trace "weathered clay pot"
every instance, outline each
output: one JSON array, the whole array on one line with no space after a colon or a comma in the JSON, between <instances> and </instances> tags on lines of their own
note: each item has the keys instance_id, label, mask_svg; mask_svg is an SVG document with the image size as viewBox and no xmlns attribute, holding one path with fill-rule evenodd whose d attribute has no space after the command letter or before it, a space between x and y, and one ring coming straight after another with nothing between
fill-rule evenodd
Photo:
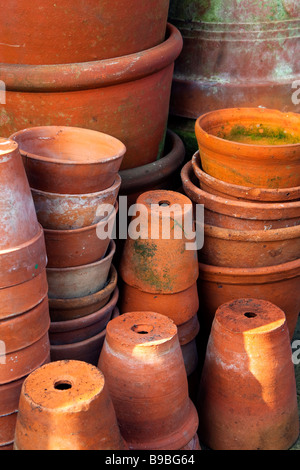
<instances>
[{"instance_id":1,"label":"weathered clay pot","mask_svg":"<svg viewBox=\"0 0 300 470\"><path fill-rule=\"evenodd\" d=\"M0 290L0 320L18 315L32 309L44 299L48 292L48 286L46 272L46 267L41 273L31 279L31 280L9 287Z\"/></svg>"},{"instance_id":2,"label":"weathered clay pot","mask_svg":"<svg viewBox=\"0 0 300 470\"><path fill-rule=\"evenodd\" d=\"M25 377L18 380L0 385L0 414L1 416L9 414L18 411L19 400L22 386Z\"/></svg>"},{"instance_id":3,"label":"weathered clay pot","mask_svg":"<svg viewBox=\"0 0 300 470\"><path fill-rule=\"evenodd\" d=\"M14 440L15 429L17 418L18 412L14 412L9 414L1 416L0 417L0 446L6 443L11 442Z\"/></svg>"},{"instance_id":4,"label":"weathered clay pot","mask_svg":"<svg viewBox=\"0 0 300 470\"><path fill-rule=\"evenodd\" d=\"M105 211L102 210L104 205L113 206L115 205L121 182L120 176L116 174L116 179L112 186L105 190L94 193L73 195L49 193L33 189L31 190L38 219L42 226L46 229L63 230L76 229L92 225L101 221L105 216ZM101 205L101 210L98 209Z\"/></svg>"},{"instance_id":5,"label":"weathered clay pot","mask_svg":"<svg viewBox=\"0 0 300 470\"><path fill-rule=\"evenodd\" d=\"M115 243L112 239L104 257L96 262L81 266L68 268L47 268L47 276L49 288L48 293L49 298L67 299L83 297L99 292L106 284L115 250Z\"/></svg>"},{"instance_id":6,"label":"weathered clay pot","mask_svg":"<svg viewBox=\"0 0 300 470\"><path fill-rule=\"evenodd\" d=\"M48 331L47 333L34 343L17 351L14 351L4 355L0 354L0 385L14 381L26 376L46 362L50 356L50 347Z\"/></svg>"},{"instance_id":7,"label":"weathered clay pot","mask_svg":"<svg viewBox=\"0 0 300 470\"><path fill-rule=\"evenodd\" d=\"M104 257L113 235L114 226L118 209L118 204L116 203L115 207L110 215L96 224L78 229L70 230L54 230L44 229L46 247L48 259L48 268L66 268L84 266L96 262Z\"/></svg>"},{"instance_id":8,"label":"weathered clay pot","mask_svg":"<svg viewBox=\"0 0 300 470\"><path fill-rule=\"evenodd\" d=\"M198 285L199 297L201 300L199 312L199 319L201 326L201 331L208 335L216 311L222 304L233 300L237 298L255 298L268 301L278 306L285 312L291 339L294 333L297 322L300 309L300 297L295 293L299 293L300 277L300 260L296 260L282 265L248 269L217 267L203 264L199 264L199 278Z\"/></svg>"},{"instance_id":9,"label":"weathered clay pot","mask_svg":"<svg viewBox=\"0 0 300 470\"><path fill-rule=\"evenodd\" d=\"M24 164L29 183L31 188L47 192L71 195L98 192L111 187L114 183L126 151L123 143L110 135L83 128L67 126L42 126L22 129L9 137L18 143Z\"/></svg>"},{"instance_id":10,"label":"weathered clay pot","mask_svg":"<svg viewBox=\"0 0 300 470\"><path fill-rule=\"evenodd\" d=\"M100 291L85 297L66 299L53 299L49 298L49 305L51 321L55 322L71 320L77 318L94 313L106 305L115 289L117 285L118 277L115 267L112 264L111 266L106 285Z\"/></svg>"},{"instance_id":11,"label":"weathered clay pot","mask_svg":"<svg viewBox=\"0 0 300 470\"><path fill-rule=\"evenodd\" d=\"M0 128L2 136L9 136L17 131L27 128L29 122L32 127L49 125L78 127L96 130L113 136L123 142L127 150L121 169L132 168L152 162L162 155L169 109L174 62L182 50L182 37L178 30L169 24L165 40L157 46L145 50L141 53L133 54L105 60L94 60L87 63L78 63L40 66L9 64L1 65L0 78L6 85L6 105L0 108ZM80 184L75 188L82 193L82 185Z\"/></svg>"},{"instance_id":12,"label":"weathered clay pot","mask_svg":"<svg viewBox=\"0 0 300 470\"><path fill-rule=\"evenodd\" d=\"M83 341L95 336L104 330L108 322L111 318L119 297L119 292L117 287L114 293L107 304L99 310L91 314L71 320L51 322L49 332L50 345L60 345L76 343Z\"/></svg>"},{"instance_id":13,"label":"weathered clay pot","mask_svg":"<svg viewBox=\"0 0 300 470\"><path fill-rule=\"evenodd\" d=\"M97 366L106 335L106 329L101 331L101 332L94 336L85 340L74 343L59 345L51 345L50 349L52 361L67 360L78 360L86 362L91 364ZM118 308L115 308L112 315L112 319L119 316L119 312Z\"/></svg>"},{"instance_id":14,"label":"weathered clay pot","mask_svg":"<svg viewBox=\"0 0 300 470\"><path fill-rule=\"evenodd\" d=\"M299 434L299 423L297 403L297 393L289 334L284 312L273 304L258 299L238 299L220 306L215 315L208 344L206 357L200 381L198 401L200 441L204 443L210 448L218 450L287 450L295 443Z\"/></svg>"},{"instance_id":15,"label":"weathered clay pot","mask_svg":"<svg viewBox=\"0 0 300 470\"><path fill-rule=\"evenodd\" d=\"M1 211L0 252L0 288L9 287L29 280L40 273L45 268L47 260L46 257L45 245L42 228L38 222L30 190L17 144L11 140L0 138L0 196L2 207Z\"/></svg>"},{"instance_id":16,"label":"weathered clay pot","mask_svg":"<svg viewBox=\"0 0 300 470\"><path fill-rule=\"evenodd\" d=\"M192 376L193 373L197 370L198 364L198 349L197 342L196 338L183 345L181 345L181 349L184 361L186 371L188 379Z\"/></svg>"},{"instance_id":17,"label":"weathered clay pot","mask_svg":"<svg viewBox=\"0 0 300 470\"><path fill-rule=\"evenodd\" d=\"M202 170L199 154L199 150L192 156L192 163L194 174L198 178L200 187L203 191L225 198L250 201L273 202L283 202L299 200L300 198L300 187L290 188L282 188L273 189L242 186L228 183L219 179L213 177Z\"/></svg>"},{"instance_id":18,"label":"weathered clay pot","mask_svg":"<svg viewBox=\"0 0 300 470\"><path fill-rule=\"evenodd\" d=\"M46 296L42 302L32 309L26 312L10 318L0 321L0 336L1 340L5 345L5 354L7 355L13 353L18 356L18 351L28 347L35 343L48 332L50 325L49 307L48 302L48 297Z\"/></svg>"},{"instance_id":19,"label":"weathered clay pot","mask_svg":"<svg viewBox=\"0 0 300 470\"><path fill-rule=\"evenodd\" d=\"M116 416L103 374L96 367L81 361L58 361L46 365L29 375L24 382L21 393L19 411L16 426L14 449L19 450L126 450L126 445L120 434Z\"/></svg>"},{"instance_id":20,"label":"weathered clay pot","mask_svg":"<svg viewBox=\"0 0 300 470\"><path fill-rule=\"evenodd\" d=\"M287 188L300 186L300 116L296 113L288 113L262 108L232 108L213 111L199 117L195 125L195 132L199 147L199 152L203 171L216 178L229 183L252 187L273 188Z\"/></svg>"},{"instance_id":21,"label":"weathered clay pot","mask_svg":"<svg viewBox=\"0 0 300 470\"><path fill-rule=\"evenodd\" d=\"M163 315L150 312L135 312L122 315L108 323L106 331L106 337L100 356L98 366L105 376L115 409L121 432L130 449L167 450L181 449L193 438L198 426L198 417L195 409L188 395L188 386L186 372L177 333L177 328L173 321Z\"/></svg>"},{"instance_id":22,"label":"weathered clay pot","mask_svg":"<svg viewBox=\"0 0 300 470\"><path fill-rule=\"evenodd\" d=\"M131 224L139 223L140 227L138 240L131 232L130 227L128 237L125 244L119 268L120 275L126 283L145 292L169 294L183 291L191 287L196 281L198 276L197 253L196 249L187 249L187 243L192 243L195 237L193 223L193 209L192 202L185 196L179 193L171 191L158 190L143 193L137 200L137 208L140 213L132 218ZM189 228L188 218L191 223ZM180 274L184 272L184 277Z\"/></svg>"},{"instance_id":23,"label":"weathered clay pot","mask_svg":"<svg viewBox=\"0 0 300 470\"><path fill-rule=\"evenodd\" d=\"M198 312L199 306L199 300L197 286L196 282L189 288L184 291L172 294L160 294L144 292L123 282L120 288L120 309L122 313L137 311L143 311L142 309L159 313L167 316L172 319L177 326L187 322Z\"/></svg>"},{"instance_id":24,"label":"weathered clay pot","mask_svg":"<svg viewBox=\"0 0 300 470\"><path fill-rule=\"evenodd\" d=\"M300 201L294 201L283 203L264 203L258 202L238 201L214 195L204 191L197 186L196 178L193 171L191 160L182 168L181 175L184 191L191 200L196 204L204 204L205 220L206 225L212 225L235 230L268 230L294 226L300 224Z\"/></svg>"},{"instance_id":25,"label":"weathered clay pot","mask_svg":"<svg viewBox=\"0 0 300 470\"><path fill-rule=\"evenodd\" d=\"M254 268L272 266L289 262L300 258L300 225L286 228L267 230L254 230L240 231L206 225L204 227L204 246L199 252L199 261L205 264L217 266L240 268Z\"/></svg>"},{"instance_id":26,"label":"weathered clay pot","mask_svg":"<svg viewBox=\"0 0 300 470\"><path fill-rule=\"evenodd\" d=\"M108 0L69 1L65 1L63 5L48 3L42 5L35 0L29 4L21 0L15 5L3 4L3 18L1 22L0 49L0 62L19 64L52 64L91 61L101 59L117 57L141 51L159 44L164 40L167 20L169 2L165 0L156 0L150 4L144 4L137 0L122 1L116 5Z\"/></svg>"},{"instance_id":27,"label":"weathered clay pot","mask_svg":"<svg viewBox=\"0 0 300 470\"><path fill-rule=\"evenodd\" d=\"M177 326L178 330L178 337L185 365L187 376L190 377L197 368L198 364L197 338L200 330L200 326L197 313L191 319L181 325Z\"/></svg>"}]
</instances>

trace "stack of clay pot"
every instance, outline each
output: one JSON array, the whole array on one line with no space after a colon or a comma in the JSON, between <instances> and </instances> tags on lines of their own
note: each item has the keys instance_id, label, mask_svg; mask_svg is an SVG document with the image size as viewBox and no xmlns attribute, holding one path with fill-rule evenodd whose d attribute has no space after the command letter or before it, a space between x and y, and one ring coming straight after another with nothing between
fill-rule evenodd
<instances>
[{"instance_id":1,"label":"stack of clay pot","mask_svg":"<svg viewBox=\"0 0 300 470\"><path fill-rule=\"evenodd\" d=\"M182 171L182 180L185 192L195 203L204 205L204 246L199 252L200 269L199 282L199 295L201 299L201 324L208 334L216 310L223 303L241 297L267 300L278 306L285 312L291 339L295 329L300 308L300 115L261 108L239 108L215 111L202 116L196 122L196 134L200 149Z\"/></svg>"},{"instance_id":2,"label":"stack of clay pot","mask_svg":"<svg viewBox=\"0 0 300 470\"><path fill-rule=\"evenodd\" d=\"M108 135L95 131L79 128L47 126L36 128L27 128L10 137L19 144L30 186L38 219L44 228L46 247L48 257L47 274L51 322L50 330L51 360L76 359L97 362L103 339L103 331L115 309L118 298L117 275L112 262L115 251L115 244L113 240L115 219L118 208L117 199L121 181L118 172L126 150L122 142Z\"/></svg>"},{"instance_id":3,"label":"stack of clay pot","mask_svg":"<svg viewBox=\"0 0 300 470\"><path fill-rule=\"evenodd\" d=\"M37 219L33 201L17 143L7 139L0 139L0 201L1 205L0 216L1 223L0 236L0 450L10 450L13 444L15 425L18 409L18 403L22 384L27 375L46 362L50 361L50 346L48 333L50 324L46 270L47 258L43 230Z\"/></svg>"},{"instance_id":4,"label":"stack of clay pot","mask_svg":"<svg viewBox=\"0 0 300 470\"><path fill-rule=\"evenodd\" d=\"M151 311L165 315L173 320L178 328L178 335L185 361L188 377L195 371L198 359L197 355L196 338L199 332L198 312L199 302L197 287L198 269L197 250L193 244L195 236L193 224L193 205L189 198L177 192L162 190L144 192L136 200L136 210L128 227L128 237L125 244L120 263L119 270L121 281L121 290L120 309L122 314L137 311ZM138 230L136 235L134 228Z\"/></svg>"},{"instance_id":5,"label":"stack of clay pot","mask_svg":"<svg viewBox=\"0 0 300 470\"><path fill-rule=\"evenodd\" d=\"M153 312L140 311L127 313L112 320L108 323L105 341L100 356L98 366L104 375L115 410L121 434L127 443L130 450L200 450L197 432L199 423L197 411L188 394L188 382L176 325L171 319L166 316Z\"/></svg>"}]
</instances>

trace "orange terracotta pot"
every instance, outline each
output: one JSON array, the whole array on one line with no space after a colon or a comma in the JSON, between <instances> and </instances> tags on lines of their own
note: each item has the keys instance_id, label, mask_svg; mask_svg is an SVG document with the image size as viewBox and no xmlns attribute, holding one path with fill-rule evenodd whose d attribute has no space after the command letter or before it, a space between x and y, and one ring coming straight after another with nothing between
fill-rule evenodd
<instances>
[{"instance_id":1,"label":"orange terracotta pot","mask_svg":"<svg viewBox=\"0 0 300 470\"><path fill-rule=\"evenodd\" d=\"M106 329L101 331L101 332L90 338L74 343L59 345L51 345L50 349L51 353L51 361L68 360L78 360L86 362L91 364L97 366L99 359L100 354L104 343L106 335ZM118 308L115 308L111 318L113 319L119 316L119 312Z\"/></svg>"},{"instance_id":2,"label":"orange terracotta pot","mask_svg":"<svg viewBox=\"0 0 300 470\"><path fill-rule=\"evenodd\" d=\"M68 268L47 268L47 276L49 289L48 294L50 298L68 299L76 297L84 297L97 292L104 288L108 277L112 261L116 248L115 242L111 240L105 256L98 261L86 265Z\"/></svg>"},{"instance_id":3,"label":"orange terracotta pot","mask_svg":"<svg viewBox=\"0 0 300 470\"><path fill-rule=\"evenodd\" d=\"M95 336L103 331L111 318L118 301L119 295L118 287L116 289L108 303L99 310L94 313L78 318L71 320L55 322L52 321L50 326L49 333L50 345L58 345L71 344L83 341Z\"/></svg>"},{"instance_id":4,"label":"orange terracotta pot","mask_svg":"<svg viewBox=\"0 0 300 470\"><path fill-rule=\"evenodd\" d=\"M2 289L0 289L0 320L18 315L32 309L44 299L48 292L48 285L47 283L46 268L41 273L30 280L13 286Z\"/></svg>"},{"instance_id":5,"label":"orange terracotta pot","mask_svg":"<svg viewBox=\"0 0 300 470\"><path fill-rule=\"evenodd\" d=\"M138 53L105 60L93 60L89 62L34 66L30 65L2 64L0 77L6 86L6 105L0 108L0 122L1 134L7 137L16 132L28 127L28 121L33 127L49 125L77 127L91 129L111 135L122 141L127 149L122 165L122 169L135 167L156 161L162 154L168 117L174 62L182 50L182 37L178 30L169 24L167 28L165 40L158 45ZM82 193L82 185L80 184L75 188Z\"/></svg>"},{"instance_id":6,"label":"orange terracotta pot","mask_svg":"<svg viewBox=\"0 0 300 470\"><path fill-rule=\"evenodd\" d=\"M47 361L50 355L50 347L48 331L47 333L34 343L22 349L5 354L0 354L0 385L17 380L28 375L34 370L39 367Z\"/></svg>"},{"instance_id":7,"label":"orange terracotta pot","mask_svg":"<svg viewBox=\"0 0 300 470\"><path fill-rule=\"evenodd\" d=\"M164 40L169 4L168 0L156 0L150 4L144 4L136 0L122 1L117 5L108 0L89 0L83 3L79 1L65 1L63 5L48 3L42 5L35 0L29 4L21 0L15 5L3 4L3 19L0 25L1 34L0 39L0 62L19 64L51 64L77 62L84 62L99 59L111 58L133 53L155 46Z\"/></svg>"},{"instance_id":8,"label":"orange terracotta pot","mask_svg":"<svg viewBox=\"0 0 300 470\"><path fill-rule=\"evenodd\" d=\"M18 143L23 160L30 187L41 191L71 195L98 192L111 187L114 183L126 151L124 144L117 139L109 135L89 129L67 126L41 126L27 128L13 134L9 137Z\"/></svg>"},{"instance_id":9,"label":"orange terracotta pot","mask_svg":"<svg viewBox=\"0 0 300 470\"><path fill-rule=\"evenodd\" d=\"M258 202L238 201L214 195L204 191L197 186L197 179L194 174L191 160L183 168L181 172L182 181L185 194L196 204L204 204L205 224L210 225L237 230L269 230L294 226L300 224L300 201L294 201L283 203L264 203Z\"/></svg>"},{"instance_id":10,"label":"orange terracotta pot","mask_svg":"<svg viewBox=\"0 0 300 470\"><path fill-rule=\"evenodd\" d=\"M126 283L145 292L167 294L181 292L191 287L196 281L198 276L197 253L196 249L187 249L187 244L191 244L195 239L193 223L193 207L191 201L185 196L179 193L171 191L158 190L143 193L136 201L137 207L140 211L137 216L133 216L130 224L136 224L140 225L139 236L136 240L136 234L131 235L131 227L129 226L129 236L126 241L119 267L120 276ZM180 275L184 272L184 276Z\"/></svg>"},{"instance_id":11,"label":"orange terracotta pot","mask_svg":"<svg viewBox=\"0 0 300 470\"><path fill-rule=\"evenodd\" d=\"M5 383L0 386L0 414L1 416L10 414L16 412L19 408L19 401L22 385L25 379L25 377L12 382Z\"/></svg>"},{"instance_id":12,"label":"orange terracotta pot","mask_svg":"<svg viewBox=\"0 0 300 470\"><path fill-rule=\"evenodd\" d=\"M192 158L192 164L194 173L198 180L201 189L211 194L225 198L239 200L267 202L283 202L299 200L300 198L300 186L291 188L278 188L274 189L242 186L226 182L216 178L208 174L202 169L199 151L197 151Z\"/></svg>"},{"instance_id":13,"label":"orange terracotta pot","mask_svg":"<svg viewBox=\"0 0 300 470\"><path fill-rule=\"evenodd\" d=\"M0 324L0 336L1 340L5 345L5 354L7 355L13 353L18 355L18 351L28 347L35 343L48 332L50 325L49 307L48 302L48 297L46 296L43 301L31 310L27 312L1 321Z\"/></svg>"},{"instance_id":14,"label":"orange terracotta pot","mask_svg":"<svg viewBox=\"0 0 300 470\"><path fill-rule=\"evenodd\" d=\"M268 301L278 306L285 312L287 319L287 323L291 338L293 337L298 319L300 308L300 296L298 295L300 282L300 260L296 260L291 262L276 266L243 269L239 268L228 268L211 266L203 264L199 264L199 277L198 288L201 301L199 312L199 319L201 326L201 331L208 336L214 317L216 310L223 304L238 298L255 298Z\"/></svg>"},{"instance_id":15,"label":"orange terracotta pot","mask_svg":"<svg viewBox=\"0 0 300 470\"><path fill-rule=\"evenodd\" d=\"M199 261L205 264L218 266L240 268L249 268L273 266L295 260L300 258L300 225L285 228L269 230L256 230L240 231L207 225L204 225L204 246L199 252Z\"/></svg>"},{"instance_id":16,"label":"orange terracotta pot","mask_svg":"<svg viewBox=\"0 0 300 470\"><path fill-rule=\"evenodd\" d=\"M198 400L199 424L199 439L210 448L218 450L287 450L295 443L299 434L299 424L296 385L289 334L284 312L273 304L258 299L238 299L220 306L216 313L213 323L200 383Z\"/></svg>"},{"instance_id":17,"label":"orange terracotta pot","mask_svg":"<svg viewBox=\"0 0 300 470\"><path fill-rule=\"evenodd\" d=\"M98 366L105 376L115 409L121 432L130 449L141 450L174 450L183 448L193 437L197 430L198 424L198 417L194 406L188 396L188 385L186 372L177 333L177 328L173 321L163 315L150 312L135 312L122 315L108 323L106 331L106 337L100 356Z\"/></svg>"},{"instance_id":18,"label":"orange terracotta pot","mask_svg":"<svg viewBox=\"0 0 300 470\"><path fill-rule=\"evenodd\" d=\"M31 189L32 194L38 219L42 226L47 229L60 230L76 229L92 225L101 221L105 216L104 211L97 209L106 205L113 207L115 205L121 183L121 178L117 173L115 181L111 187L102 191L94 193L73 195L52 193Z\"/></svg>"},{"instance_id":19,"label":"orange terracotta pot","mask_svg":"<svg viewBox=\"0 0 300 470\"><path fill-rule=\"evenodd\" d=\"M20 403L15 435L14 450L126 450L126 445L121 436L116 418L116 416L103 374L95 367L80 361L58 361L46 365L33 372L24 382L20 398Z\"/></svg>"},{"instance_id":20,"label":"orange terracotta pot","mask_svg":"<svg viewBox=\"0 0 300 470\"><path fill-rule=\"evenodd\" d=\"M142 308L146 311L153 311L167 316L172 319L177 326L187 322L189 320L198 312L199 306L199 300L197 286L196 282L189 288L184 291L172 294L157 294L144 292L123 282L121 288L120 305L120 309L122 313L137 311L143 311Z\"/></svg>"},{"instance_id":21,"label":"orange terracotta pot","mask_svg":"<svg viewBox=\"0 0 300 470\"><path fill-rule=\"evenodd\" d=\"M113 236L114 226L118 209L118 204L116 203L115 207L109 216L96 224L90 226L72 230L52 230L44 229L46 249L48 258L48 268L67 268L79 266L84 266L99 261L104 257Z\"/></svg>"},{"instance_id":22,"label":"orange terracotta pot","mask_svg":"<svg viewBox=\"0 0 300 470\"><path fill-rule=\"evenodd\" d=\"M198 143L202 167L205 172L214 177L232 184L254 187L271 188L287 188L300 186L300 116L296 113L289 113L263 108L233 108L213 111L199 117L195 125L195 132Z\"/></svg>"},{"instance_id":23,"label":"orange terracotta pot","mask_svg":"<svg viewBox=\"0 0 300 470\"><path fill-rule=\"evenodd\" d=\"M94 294L88 296L68 299L53 299L49 298L49 307L51 320L54 322L71 320L77 318L94 313L105 305L107 304L117 285L118 277L115 267L112 264L109 274L107 284L104 288Z\"/></svg>"},{"instance_id":24,"label":"orange terracotta pot","mask_svg":"<svg viewBox=\"0 0 300 470\"><path fill-rule=\"evenodd\" d=\"M12 442L14 439L15 429L17 418L18 412L14 412L7 415L0 416L0 446L8 442Z\"/></svg>"}]
</instances>

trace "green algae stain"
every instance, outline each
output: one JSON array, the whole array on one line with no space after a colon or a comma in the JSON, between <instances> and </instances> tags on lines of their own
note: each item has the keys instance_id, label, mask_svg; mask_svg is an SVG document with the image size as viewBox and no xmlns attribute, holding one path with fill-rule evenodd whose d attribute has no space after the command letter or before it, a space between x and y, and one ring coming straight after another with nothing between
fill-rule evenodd
<instances>
[{"instance_id":1,"label":"green algae stain","mask_svg":"<svg viewBox=\"0 0 300 470\"><path fill-rule=\"evenodd\" d=\"M258 124L247 127L240 125L233 126L229 133L221 130L217 134L217 136L223 139L235 142L247 144L262 145L281 145L296 144L300 143L300 135L295 135L286 131L285 129L281 128L273 128L266 126L262 124Z\"/></svg>"}]
</instances>

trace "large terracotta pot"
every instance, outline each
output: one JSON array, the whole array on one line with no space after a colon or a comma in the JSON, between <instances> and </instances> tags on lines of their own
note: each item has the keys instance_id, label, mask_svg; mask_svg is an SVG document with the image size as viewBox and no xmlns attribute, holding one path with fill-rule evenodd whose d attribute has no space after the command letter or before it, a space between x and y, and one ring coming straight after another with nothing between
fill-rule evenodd
<instances>
[{"instance_id":1,"label":"large terracotta pot","mask_svg":"<svg viewBox=\"0 0 300 470\"><path fill-rule=\"evenodd\" d=\"M287 111L300 112L300 103L292 100L295 91L292 87L293 82L299 79L300 67L298 58L300 53L299 38L300 14L299 2L295 0L270 0L266 2L258 2L254 0L211 0L207 3L200 0L171 0L170 4L169 21L182 32L184 44L183 50L176 63L170 111L175 116L194 119L201 114L217 109L242 106L262 106Z\"/></svg>"},{"instance_id":2,"label":"large terracotta pot","mask_svg":"<svg viewBox=\"0 0 300 470\"><path fill-rule=\"evenodd\" d=\"M260 108L231 108L217 110L200 116L197 120L195 126L195 132L199 147L199 153L203 170L210 175L228 183L253 187L272 188L287 188L300 186L300 115L296 113L285 113L275 110Z\"/></svg>"},{"instance_id":3,"label":"large terracotta pot","mask_svg":"<svg viewBox=\"0 0 300 470\"><path fill-rule=\"evenodd\" d=\"M19 450L125 450L127 447L120 433L115 413L104 376L96 367L81 361L57 361L46 365L35 371L27 377L23 384L20 399L19 411L16 426L14 449Z\"/></svg>"},{"instance_id":4,"label":"large terracotta pot","mask_svg":"<svg viewBox=\"0 0 300 470\"><path fill-rule=\"evenodd\" d=\"M115 409L121 432L130 449L141 450L178 450L187 445L196 433L198 425L198 418L195 408L188 395L188 385L186 372L177 333L177 328L173 321L163 315L150 312L134 312L122 315L110 321L107 326L105 341L100 356L98 366L105 376Z\"/></svg>"},{"instance_id":5,"label":"large terracotta pot","mask_svg":"<svg viewBox=\"0 0 300 470\"><path fill-rule=\"evenodd\" d=\"M198 399L199 425L198 433L201 441L211 449L220 450L288 450L296 441L299 435L299 423L295 375L288 329L284 312L272 303L256 299L238 299L220 306L215 315L208 344L206 356L200 382Z\"/></svg>"},{"instance_id":6,"label":"large terracotta pot","mask_svg":"<svg viewBox=\"0 0 300 470\"><path fill-rule=\"evenodd\" d=\"M117 57L141 51L159 44L163 41L165 34L169 4L169 0L155 0L145 3L138 0L122 0L117 3L107 0L87 0L83 2L78 0L65 0L63 4L50 2L41 3L35 0L30 3L20 0L13 3L2 1L0 5L2 13L0 25L0 62L4 63L25 64L49 64L82 62Z\"/></svg>"},{"instance_id":7,"label":"large terracotta pot","mask_svg":"<svg viewBox=\"0 0 300 470\"><path fill-rule=\"evenodd\" d=\"M126 146L127 152L122 164L122 169L140 166L154 161L162 155L164 145L169 106L174 63L182 48L182 38L178 30L171 25L168 25L166 39L161 44L137 54L122 56L118 58L79 63L37 66L10 64L1 65L0 78L6 85L6 104L0 108L0 134L7 137L15 132L29 127L50 125L63 126L72 126L97 130L117 138Z\"/></svg>"}]
</instances>

